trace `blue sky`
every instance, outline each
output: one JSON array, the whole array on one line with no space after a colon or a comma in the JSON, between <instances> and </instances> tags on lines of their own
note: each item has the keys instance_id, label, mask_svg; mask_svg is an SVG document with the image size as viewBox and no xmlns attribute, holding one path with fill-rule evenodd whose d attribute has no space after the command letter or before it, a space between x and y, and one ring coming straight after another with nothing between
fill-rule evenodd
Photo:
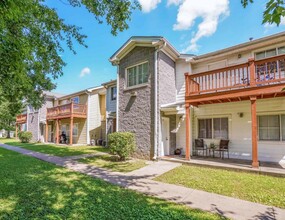
<instances>
[{"instance_id":1,"label":"blue sky","mask_svg":"<svg viewBox=\"0 0 285 220\"><path fill-rule=\"evenodd\" d=\"M130 37L135 35L144 36L162 36L169 40L170 42L178 51L186 53L193 53L198 55L221 49L248 41L251 36L255 39L283 31L285 30L285 18L279 27L268 25L262 25L262 14L266 0L259 0L244 10L239 0L148 0L140 0L143 7L143 11L135 11L129 24L129 29L115 36L110 33L110 27L105 24L98 24L91 14L84 8L74 8L65 4L66 0L57 1L49 0L48 5L56 9L61 17L67 23L76 25L82 27L81 33L88 35L86 42L89 48L85 48L79 45L75 45L76 55L67 50L62 54L62 58L68 64L64 69L64 75L55 81L57 85L55 92L66 94L74 92L88 88L116 78L116 68L112 66L108 60L111 55Z\"/></svg>"}]
</instances>

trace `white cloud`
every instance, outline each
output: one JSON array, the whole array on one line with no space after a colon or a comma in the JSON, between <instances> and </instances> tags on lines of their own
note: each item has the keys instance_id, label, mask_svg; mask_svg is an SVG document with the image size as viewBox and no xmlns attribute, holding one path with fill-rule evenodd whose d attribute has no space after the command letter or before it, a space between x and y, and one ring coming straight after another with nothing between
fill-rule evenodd
<instances>
[{"instance_id":1,"label":"white cloud","mask_svg":"<svg viewBox=\"0 0 285 220\"><path fill-rule=\"evenodd\" d=\"M91 72L90 68L86 67L82 69L79 76L81 78L91 73Z\"/></svg>"},{"instance_id":2,"label":"white cloud","mask_svg":"<svg viewBox=\"0 0 285 220\"><path fill-rule=\"evenodd\" d=\"M176 24L173 27L174 30L189 30L195 23L196 19L201 18L202 20L200 24L198 25L198 29L195 33L193 37L190 41L188 46L181 52L185 53L190 51L194 51L198 49L198 45L197 44L198 40L204 37L210 36L216 32L218 24L221 18L229 15L229 0L201 0L197 1L191 0L168 0L168 5L174 4L175 5L179 5Z\"/></svg>"},{"instance_id":3,"label":"white cloud","mask_svg":"<svg viewBox=\"0 0 285 220\"><path fill-rule=\"evenodd\" d=\"M142 11L145 13L147 13L155 9L157 6L161 1L162 0L139 0L139 4L140 3L142 7Z\"/></svg>"}]
</instances>

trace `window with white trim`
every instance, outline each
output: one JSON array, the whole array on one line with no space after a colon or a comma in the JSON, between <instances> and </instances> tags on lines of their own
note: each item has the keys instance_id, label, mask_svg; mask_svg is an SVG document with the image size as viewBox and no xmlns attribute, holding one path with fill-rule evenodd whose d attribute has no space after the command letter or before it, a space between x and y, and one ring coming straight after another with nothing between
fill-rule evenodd
<instances>
[{"instance_id":1,"label":"window with white trim","mask_svg":"<svg viewBox=\"0 0 285 220\"><path fill-rule=\"evenodd\" d=\"M258 128L259 140L264 141L285 141L285 115L265 115L263 116L258 116Z\"/></svg>"},{"instance_id":2,"label":"window with white trim","mask_svg":"<svg viewBox=\"0 0 285 220\"><path fill-rule=\"evenodd\" d=\"M127 87L130 87L146 83L148 82L149 73L148 68L148 62L131 67L127 68Z\"/></svg>"},{"instance_id":3,"label":"window with white trim","mask_svg":"<svg viewBox=\"0 0 285 220\"><path fill-rule=\"evenodd\" d=\"M79 104L79 96L78 96L71 98L70 101L76 104Z\"/></svg>"},{"instance_id":4,"label":"window with white trim","mask_svg":"<svg viewBox=\"0 0 285 220\"><path fill-rule=\"evenodd\" d=\"M117 87L111 87L111 98L112 102L114 100L116 100L117 92Z\"/></svg>"},{"instance_id":5,"label":"window with white trim","mask_svg":"<svg viewBox=\"0 0 285 220\"><path fill-rule=\"evenodd\" d=\"M228 139L229 137L229 133L228 118L224 117L225 118L218 118L202 119L198 119L198 138L211 139Z\"/></svg>"},{"instance_id":6,"label":"window with white trim","mask_svg":"<svg viewBox=\"0 0 285 220\"><path fill-rule=\"evenodd\" d=\"M278 55L280 55L285 54L285 46L282 47L274 48L267 50L255 53L255 58L256 60L272 57Z\"/></svg>"}]
</instances>

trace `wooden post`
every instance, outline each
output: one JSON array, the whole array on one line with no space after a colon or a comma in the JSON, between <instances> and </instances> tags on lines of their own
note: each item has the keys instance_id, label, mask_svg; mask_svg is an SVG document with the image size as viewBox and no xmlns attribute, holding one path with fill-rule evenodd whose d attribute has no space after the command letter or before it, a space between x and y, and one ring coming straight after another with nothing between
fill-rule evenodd
<instances>
[{"instance_id":1,"label":"wooden post","mask_svg":"<svg viewBox=\"0 0 285 220\"><path fill-rule=\"evenodd\" d=\"M15 137L17 140L18 136L18 124L16 122L15 133Z\"/></svg>"},{"instance_id":2,"label":"wooden post","mask_svg":"<svg viewBox=\"0 0 285 220\"><path fill-rule=\"evenodd\" d=\"M186 118L185 124L186 128L186 160L190 160L190 129L191 131L190 122L190 105L187 103L185 104Z\"/></svg>"},{"instance_id":3,"label":"wooden post","mask_svg":"<svg viewBox=\"0 0 285 220\"><path fill-rule=\"evenodd\" d=\"M188 96L190 91L189 90L189 80L188 73L183 74L185 75L185 91L186 95L185 93L186 97Z\"/></svg>"},{"instance_id":4,"label":"wooden post","mask_svg":"<svg viewBox=\"0 0 285 220\"><path fill-rule=\"evenodd\" d=\"M45 133L45 142L48 143L48 120L46 120Z\"/></svg>"},{"instance_id":5,"label":"wooden post","mask_svg":"<svg viewBox=\"0 0 285 220\"><path fill-rule=\"evenodd\" d=\"M252 129L252 167L254 168L258 168L259 166L258 157L258 153L257 136L257 124L256 107L256 96L252 96L254 97L250 97L251 105L251 111Z\"/></svg>"},{"instance_id":6,"label":"wooden post","mask_svg":"<svg viewBox=\"0 0 285 220\"><path fill-rule=\"evenodd\" d=\"M70 143L68 144L72 145L73 143L73 117L71 117L70 120Z\"/></svg>"},{"instance_id":7,"label":"wooden post","mask_svg":"<svg viewBox=\"0 0 285 220\"><path fill-rule=\"evenodd\" d=\"M56 123L56 144L59 144L59 121L57 118Z\"/></svg>"},{"instance_id":8,"label":"wooden post","mask_svg":"<svg viewBox=\"0 0 285 220\"><path fill-rule=\"evenodd\" d=\"M249 77L250 82L250 86L256 86L255 70L255 67L254 58L250 58L248 59L249 65L249 69L250 73L249 76L250 78Z\"/></svg>"}]
</instances>

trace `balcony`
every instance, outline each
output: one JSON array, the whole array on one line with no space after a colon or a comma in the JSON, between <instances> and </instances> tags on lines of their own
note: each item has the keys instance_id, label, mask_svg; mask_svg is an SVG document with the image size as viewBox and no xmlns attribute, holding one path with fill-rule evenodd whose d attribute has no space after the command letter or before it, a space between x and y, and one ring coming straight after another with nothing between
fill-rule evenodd
<instances>
[{"instance_id":1,"label":"balcony","mask_svg":"<svg viewBox=\"0 0 285 220\"><path fill-rule=\"evenodd\" d=\"M16 123L19 124L25 124L27 121L27 114L20 114L22 115L17 115L16 118Z\"/></svg>"},{"instance_id":2,"label":"balcony","mask_svg":"<svg viewBox=\"0 0 285 220\"><path fill-rule=\"evenodd\" d=\"M267 98L285 95L281 88L285 87L285 55L281 55L274 57L255 61L251 59L246 63L197 74L185 74L186 91L185 98L187 103L194 105L217 103L226 102L248 100L252 96L258 96L258 98Z\"/></svg>"},{"instance_id":3,"label":"balcony","mask_svg":"<svg viewBox=\"0 0 285 220\"><path fill-rule=\"evenodd\" d=\"M66 118L72 118L70 117L79 118L86 118L87 116L87 105L71 103L63 105L51 108L47 108L47 120L61 119Z\"/></svg>"}]
</instances>

